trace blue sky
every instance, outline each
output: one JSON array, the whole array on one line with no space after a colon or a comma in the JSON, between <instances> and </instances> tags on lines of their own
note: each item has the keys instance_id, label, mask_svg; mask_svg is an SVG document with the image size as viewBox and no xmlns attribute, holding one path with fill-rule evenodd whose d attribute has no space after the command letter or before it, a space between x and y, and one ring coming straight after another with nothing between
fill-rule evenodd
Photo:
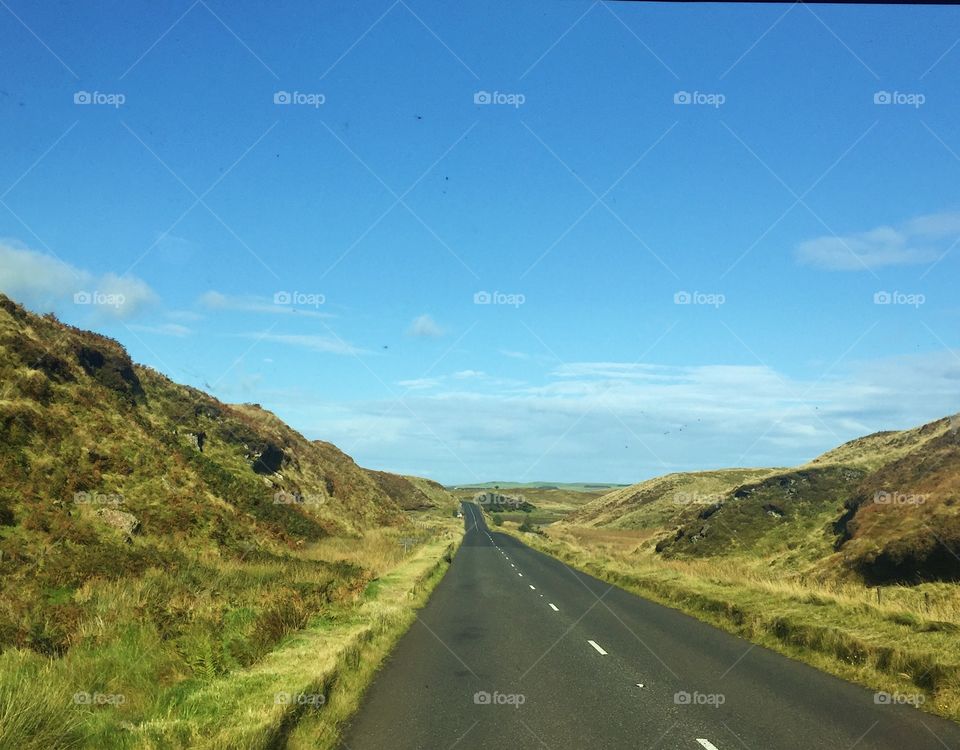
<instances>
[{"instance_id":1,"label":"blue sky","mask_svg":"<svg viewBox=\"0 0 960 750\"><path fill-rule=\"evenodd\" d=\"M950 7L738 6L563 2L449 4L416 0L353 3L283 2L269 9L214 0L56 5L7 0L0 10L0 289L31 307L118 338L137 360L228 401L258 401L310 437L332 441L368 466L461 482L490 479L631 482L669 471L736 465L791 465L865 432L910 426L957 411L960 236L960 121L955 83L960 72L960 13Z\"/></svg>"}]
</instances>

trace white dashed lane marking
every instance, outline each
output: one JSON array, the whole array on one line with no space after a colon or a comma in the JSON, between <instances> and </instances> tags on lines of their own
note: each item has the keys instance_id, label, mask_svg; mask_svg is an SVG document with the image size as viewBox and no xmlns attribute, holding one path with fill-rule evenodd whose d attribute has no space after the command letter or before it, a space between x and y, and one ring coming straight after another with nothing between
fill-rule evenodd
<instances>
[{"instance_id":1,"label":"white dashed lane marking","mask_svg":"<svg viewBox=\"0 0 960 750\"><path fill-rule=\"evenodd\" d=\"M607 655L607 652L593 640L588 640L588 642L596 651L602 655Z\"/></svg>"},{"instance_id":2,"label":"white dashed lane marking","mask_svg":"<svg viewBox=\"0 0 960 750\"><path fill-rule=\"evenodd\" d=\"M557 607L552 603L548 603L549 607L554 611L559 611Z\"/></svg>"},{"instance_id":3,"label":"white dashed lane marking","mask_svg":"<svg viewBox=\"0 0 960 750\"><path fill-rule=\"evenodd\" d=\"M535 590L535 586L531 585L529 585L529 587L531 590Z\"/></svg>"},{"instance_id":4,"label":"white dashed lane marking","mask_svg":"<svg viewBox=\"0 0 960 750\"><path fill-rule=\"evenodd\" d=\"M701 738L697 738L696 741L706 750L718 750L715 745L712 744L709 740Z\"/></svg>"}]
</instances>

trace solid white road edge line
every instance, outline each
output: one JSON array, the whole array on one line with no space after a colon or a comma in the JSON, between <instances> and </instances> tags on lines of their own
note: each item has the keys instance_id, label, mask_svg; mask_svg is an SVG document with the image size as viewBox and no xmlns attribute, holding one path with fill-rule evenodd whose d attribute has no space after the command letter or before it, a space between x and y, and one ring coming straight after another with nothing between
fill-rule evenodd
<instances>
[{"instance_id":1,"label":"solid white road edge line","mask_svg":"<svg viewBox=\"0 0 960 750\"><path fill-rule=\"evenodd\" d=\"M607 652L593 640L588 640L588 642L596 651L602 655L607 655Z\"/></svg>"}]
</instances>

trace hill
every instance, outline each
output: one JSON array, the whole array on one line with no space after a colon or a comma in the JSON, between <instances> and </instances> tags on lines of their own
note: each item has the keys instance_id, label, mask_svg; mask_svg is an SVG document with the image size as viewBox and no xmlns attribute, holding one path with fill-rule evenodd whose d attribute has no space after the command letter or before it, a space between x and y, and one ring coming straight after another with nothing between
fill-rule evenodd
<instances>
[{"instance_id":1,"label":"hill","mask_svg":"<svg viewBox=\"0 0 960 750\"><path fill-rule=\"evenodd\" d=\"M413 518L410 509L442 510L448 526L455 498L434 482L363 469L332 444L307 439L257 404L229 405L133 362L119 342L30 312L0 294L0 580L0 746L5 741L4 724L17 737L30 735L40 747L73 747L71 737L83 736L91 746L116 746L117 721L132 726L146 719L172 690L181 700L210 682L256 665L288 636L329 617L345 618L373 581L448 531L422 513ZM124 701L107 711L67 704L57 691L122 694ZM31 697L21 687L42 675L44 692Z\"/></svg>"},{"instance_id":2,"label":"hill","mask_svg":"<svg viewBox=\"0 0 960 750\"><path fill-rule=\"evenodd\" d=\"M870 583L915 582L926 580L960 580L960 558L952 551L960 549L960 442L956 418L946 418L910 430L881 432L850 441L801 466L788 469L734 469L666 475L603 495L568 518L566 523L586 527L645 530L657 553L668 558L751 557L778 569L820 575L854 575Z\"/></svg>"}]
</instances>

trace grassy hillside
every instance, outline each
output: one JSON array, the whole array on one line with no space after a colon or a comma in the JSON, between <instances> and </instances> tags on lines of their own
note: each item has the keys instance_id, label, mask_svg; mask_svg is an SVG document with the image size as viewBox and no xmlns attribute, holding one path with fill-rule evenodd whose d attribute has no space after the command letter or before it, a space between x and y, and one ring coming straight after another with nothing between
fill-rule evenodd
<instances>
[{"instance_id":1,"label":"grassy hillside","mask_svg":"<svg viewBox=\"0 0 960 750\"><path fill-rule=\"evenodd\" d=\"M253 668L291 635L354 607L373 581L446 531L436 521L415 520L403 509L445 507L435 518L446 517L455 500L433 483L364 470L330 443L309 441L258 405L231 406L134 363L116 341L32 314L0 294L0 579L0 726L15 737L33 736L34 747L101 746L120 724L133 726L206 684ZM107 702L83 703L84 696L123 696ZM36 694L22 690L30 682L42 683ZM0 732L0 746L13 741Z\"/></svg>"},{"instance_id":2,"label":"grassy hillside","mask_svg":"<svg viewBox=\"0 0 960 750\"><path fill-rule=\"evenodd\" d=\"M950 550L960 550L960 521L956 505L960 497L960 438L953 419L943 419L914 429L874 434L846 443L801 466L789 469L735 469L666 475L604 495L567 519L569 523L584 527L643 531L637 538L668 558L734 557L754 561L786 572L824 576L853 576L870 583L911 582L960 579L960 558Z\"/></svg>"}]
</instances>

